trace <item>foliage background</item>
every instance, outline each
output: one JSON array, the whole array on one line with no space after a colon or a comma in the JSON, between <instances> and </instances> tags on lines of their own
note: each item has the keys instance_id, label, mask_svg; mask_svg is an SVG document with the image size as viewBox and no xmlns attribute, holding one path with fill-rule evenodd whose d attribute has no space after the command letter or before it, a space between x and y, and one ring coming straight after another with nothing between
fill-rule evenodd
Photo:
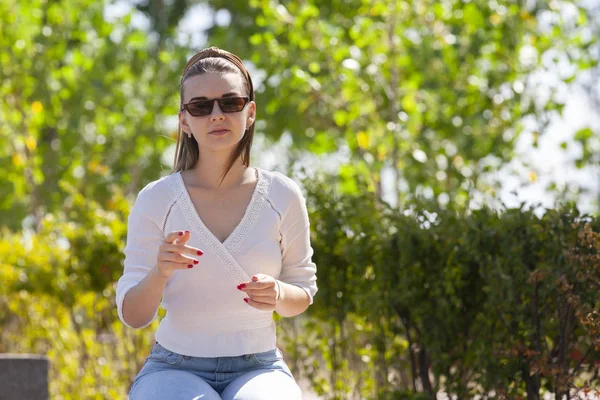
<instances>
[{"instance_id":1,"label":"foliage background","mask_svg":"<svg viewBox=\"0 0 600 400\"><path fill-rule=\"evenodd\" d=\"M129 3L131 11L118 18L106 18L107 2L83 0L33 1L0 0L0 256L0 322L0 351L46 353L51 358L51 397L124 398L151 345L157 321L141 332L124 328L116 316L113 287L121 272L128 211L141 186L170 172L180 72L197 48L178 33L190 10L203 5L217 11L206 41L240 55L253 68L260 114L253 161L264 164L265 151L290 137L286 155L273 166L304 182L311 218L320 292L313 307L299 318L277 320L281 345L294 372L324 398L431 398L439 389L463 399L495 390L496 398L537 398L544 393L564 394L571 387L598 387L598 287L598 220L577 210L577 198L562 198L571 202L543 212L526 207L490 209L502 185L496 172L514 157L516 140L527 130L539 138L566 105L559 92L587 71L597 71L598 49L595 10L570 1L314 1L189 2L184 0ZM598 164L599 132L589 125L575 133L572 144L582 148L574 163L580 168ZM554 68L566 60L569 66L543 96L531 76ZM296 167L309 155L331 160L341 153L344 160L325 171L302 171ZM148 24L139 28L140 14Z\"/></svg>"}]
</instances>

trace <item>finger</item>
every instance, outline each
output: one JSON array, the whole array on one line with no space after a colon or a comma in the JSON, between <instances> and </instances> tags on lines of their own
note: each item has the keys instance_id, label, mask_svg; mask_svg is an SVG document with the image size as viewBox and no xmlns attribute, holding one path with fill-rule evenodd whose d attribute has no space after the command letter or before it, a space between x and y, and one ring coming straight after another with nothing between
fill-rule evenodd
<instances>
[{"instance_id":1,"label":"finger","mask_svg":"<svg viewBox=\"0 0 600 400\"><path fill-rule=\"evenodd\" d=\"M184 234L177 237L176 238L174 242L175 244L184 245L191 237L191 232L188 230L187 230L182 233Z\"/></svg>"},{"instance_id":2,"label":"finger","mask_svg":"<svg viewBox=\"0 0 600 400\"><path fill-rule=\"evenodd\" d=\"M259 290L264 289L271 287L274 287L275 285L274 281L260 281L258 282L246 282L239 285L238 288L241 289Z\"/></svg>"},{"instance_id":3,"label":"finger","mask_svg":"<svg viewBox=\"0 0 600 400\"><path fill-rule=\"evenodd\" d=\"M183 254L184 253L192 255L203 255L203 251L201 249L190 246L178 244L166 244L162 246L161 251L177 253Z\"/></svg>"},{"instance_id":4,"label":"finger","mask_svg":"<svg viewBox=\"0 0 600 400\"><path fill-rule=\"evenodd\" d=\"M261 281L266 279L271 278L270 276L260 273L253 275L251 279L252 282L256 282Z\"/></svg>"},{"instance_id":5,"label":"finger","mask_svg":"<svg viewBox=\"0 0 600 400\"><path fill-rule=\"evenodd\" d=\"M271 292L267 293L247 293L247 294L249 298L254 300L260 302L272 304L275 304L276 298L276 292Z\"/></svg>"},{"instance_id":6,"label":"finger","mask_svg":"<svg viewBox=\"0 0 600 400\"><path fill-rule=\"evenodd\" d=\"M238 286L238 290L242 291L249 294L263 295L267 294L276 293L275 285L273 284L274 285L262 288L258 288L244 287Z\"/></svg>"},{"instance_id":7,"label":"finger","mask_svg":"<svg viewBox=\"0 0 600 400\"><path fill-rule=\"evenodd\" d=\"M249 298L244 298L244 301L249 305L257 309L262 310L269 311L274 310L274 305L261 302L258 302Z\"/></svg>"},{"instance_id":8,"label":"finger","mask_svg":"<svg viewBox=\"0 0 600 400\"><path fill-rule=\"evenodd\" d=\"M166 252L161 252L158 256L158 261L164 261L185 264L198 264L199 262L197 259L183 255L178 253Z\"/></svg>"},{"instance_id":9,"label":"finger","mask_svg":"<svg viewBox=\"0 0 600 400\"><path fill-rule=\"evenodd\" d=\"M174 232L170 232L165 238L164 241L171 244L175 242L176 239L181 237L185 234L184 231L172 231Z\"/></svg>"},{"instance_id":10,"label":"finger","mask_svg":"<svg viewBox=\"0 0 600 400\"><path fill-rule=\"evenodd\" d=\"M194 267L194 265L192 264L183 264L165 261L166 262L161 262L161 267L162 265L164 270L164 268L172 270L177 269L189 269Z\"/></svg>"}]
</instances>

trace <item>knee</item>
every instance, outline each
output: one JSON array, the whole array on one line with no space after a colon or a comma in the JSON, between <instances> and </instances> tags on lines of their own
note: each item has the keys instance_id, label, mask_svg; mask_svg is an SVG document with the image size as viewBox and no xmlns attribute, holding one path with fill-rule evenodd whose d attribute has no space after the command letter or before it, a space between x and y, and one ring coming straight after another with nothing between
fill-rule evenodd
<instances>
[{"instance_id":1,"label":"knee","mask_svg":"<svg viewBox=\"0 0 600 400\"><path fill-rule=\"evenodd\" d=\"M222 392L222 400L278 400L282 399L291 400L302 400L302 392L295 380L283 371L255 371L244 375L238 378L228 385L228 387Z\"/></svg>"},{"instance_id":2,"label":"knee","mask_svg":"<svg viewBox=\"0 0 600 400\"><path fill-rule=\"evenodd\" d=\"M134 383L129 394L129 400L156 400L182 398L200 398L203 400L221 400L221 398L215 390L205 381L201 378L189 372L178 370L164 370L146 374Z\"/></svg>"}]
</instances>

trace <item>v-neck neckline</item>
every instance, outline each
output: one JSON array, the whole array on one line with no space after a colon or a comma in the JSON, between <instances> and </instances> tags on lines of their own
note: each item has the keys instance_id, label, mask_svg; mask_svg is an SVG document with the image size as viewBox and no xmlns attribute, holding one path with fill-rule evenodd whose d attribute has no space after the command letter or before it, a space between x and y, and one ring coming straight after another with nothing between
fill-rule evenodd
<instances>
[{"instance_id":1,"label":"v-neck neckline","mask_svg":"<svg viewBox=\"0 0 600 400\"><path fill-rule=\"evenodd\" d=\"M212 247L224 247L230 252L236 249L246 236L255 223L258 217L258 213L266 197L267 190L270 182L265 173L256 167L252 167L256 170L257 180L250 200L241 219L232 231L223 242L210 231L204 223L196 209L182 177L181 171L176 172L174 178L174 185L182 201L183 208L187 218L191 225L200 233L204 240L212 244Z\"/></svg>"}]
</instances>

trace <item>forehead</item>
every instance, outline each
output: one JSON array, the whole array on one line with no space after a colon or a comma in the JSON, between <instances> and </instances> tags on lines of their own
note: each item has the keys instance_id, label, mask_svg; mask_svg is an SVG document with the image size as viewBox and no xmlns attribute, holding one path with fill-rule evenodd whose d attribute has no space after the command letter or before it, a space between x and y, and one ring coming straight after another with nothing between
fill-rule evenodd
<instances>
[{"instance_id":1,"label":"forehead","mask_svg":"<svg viewBox=\"0 0 600 400\"><path fill-rule=\"evenodd\" d=\"M239 74L233 73L206 73L194 76L186 80L183 85L184 99L184 103L195 97L218 98L228 93L236 93L243 97L246 91L243 83L243 79Z\"/></svg>"}]
</instances>

